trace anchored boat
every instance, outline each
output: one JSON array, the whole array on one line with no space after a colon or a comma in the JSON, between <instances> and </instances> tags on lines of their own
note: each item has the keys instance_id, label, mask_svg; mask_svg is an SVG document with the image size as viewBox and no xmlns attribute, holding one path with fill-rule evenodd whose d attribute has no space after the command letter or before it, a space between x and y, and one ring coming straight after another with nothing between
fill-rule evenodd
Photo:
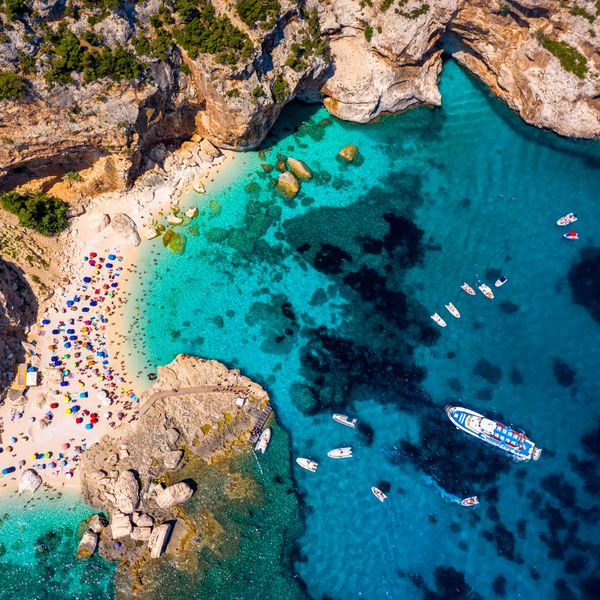
<instances>
[{"instance_id":1,"label":"anchored boat","mask_svg":"<svg viewBox=\"0 0 600 600\"><path fill-rule=\"evenodd\" d=\"M476 294L475 290L468 284L465 281L460 287L468 294L473 296L477 295Z\"/></svg>"},{"instance_id":2,"label":"anchored boat","mask_svg":"<svg viewBox=\"0 0 600 600\"><path fill-rule=\"evenodd\" d=\"M483 295L490 299L494 299L494 295L490 287L483 283L479 282L477 287L481 292Z\"/></svg>"},{"instance_id":3,"label":"anchored boat","mask_svg":"<svg viewBox=\"0 0 600 600\"><path fill-rule=\"evenodd\" d=\"M479 501L477 496L472 496L474 497L469 497L462 500L461 503L462 506L467 507L474 506L479 504Z\"/></svg>"},{"instance_id":4,"label":"anchored boat","mask_svg":"<svg viewBox=\"0 0 600 600\"><path fill-rule=\"evenodd\" d=\"M508 281L506 277L505 276L501 276L496 280L495 285L495 287L500 287L506 283Z\"/></svg>"},{"instance_id":5,"label":"anchored boat","mask_svg":"<svg viewBox=\"0 0 600 600\"><path fill-rule=\"evenodd\" d=\"M335 459L339 459L348 458L352 457L352 447L344 447L342 448L338 448L330 450L327 454L328 457Z\"/></svg>"},{"instance_id":6,"label":"anchored boat","mask_svg":"<svg viewBox=\"0 0 600 600\"><path fill-rule=\"evenodd\" d=\"M351 428L356 428L357 420L356 418L352 418L346 415L336 413L332 415L333 420L341 424Z\"/></svg>"},{"instance_id":7,"label":"anchored boat","mask_svg":"<svg viewBox=\"0 0 600 600\"><path fill-rule=\"evenodd\" d=\"M447 324L443 318L442 318L437 312L435 313L431 315L431 319L435 322L441 327L445 327L448 325Z\"/></svg>"},{"instance_id":8,"label":"anchored boat","mask_svg":"<svg viewBox=\"0 0 600 600\"><path fill-rule=\"evenodd\" d=\"M455 318L459 318L461 317L460 313L457 308L452 304L454 303L449 303L445 305L445 307Z\"/></svg>"},{"instance_id":9,"label":"anchored boat","mask_svg":"<svg viewBox=\"0 0 600 600\"><path fill-rule=\"evenodd\" d=\"M557 220L557 225L561 226L565 226L577 221L577 215L571 212Z\"/></svg>"},{"instance_id":10,"label":"anchored boat","mask_svg":"<svg viewBox=\"0 0 600 600\"><path fill-rule=\"evenodd\" d=\"M574 231L570 231L570 232L564 234L563 236L565 239L574 240L578 240L579 238L578 233Z\"/></svg>"},{"instance_id":11,"label":"anchored boat","mask_svg":"<svg viewBox=\"0 0 600 600\"><path fill-rule=\"evenodd\" d=\"M505 451L513 455L517 460L524 461L532 459L537 461L543 451L524 435L498 422L491 420L476 412L464 407L447 407L446 412L449 418L457 428L479 439Z\"/></svg>"},{"instance_id":12,"label":"anchored boat","mask_svg":"<svg viewBox=\"0 0 600 600\"><path fill-rule=\"evenodd\" d=\"M303 468L311 472L315 472L316 471L318 467L318 463L314 462L309 459L300 457L296 459L296 463Z\"/></svg>"},{"instance_id":13,"label":"anchored boat","mask_svg":"<svg viewBox=\"0 0 600 600\"><path fill-rule=\"evenodd\" d=\"M387 497L381 490L374 486L370 488L373 494L374 494L376 498L382 502L384 502L387 498Z\"/></svg>"},{"instance_id":14,"label":"anchored boat","mask_svg":"<svg viewBox=\"0 0 600 600\"><path fill-rule=\"evenodd\" d=\"M267 428L263 430L255 446L255 451L260 452L264 454L267 448L271 438L271 428Z\"/></svg>"}]
</instances>

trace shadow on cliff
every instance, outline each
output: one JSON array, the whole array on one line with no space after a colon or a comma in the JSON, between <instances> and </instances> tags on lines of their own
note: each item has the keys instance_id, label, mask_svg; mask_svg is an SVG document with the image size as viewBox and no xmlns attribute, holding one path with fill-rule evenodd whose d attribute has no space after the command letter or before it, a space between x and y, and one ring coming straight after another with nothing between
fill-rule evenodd
<instances>
[{"instance_id":1,"label":"shadow on cliff","mask_svg":"<svg viewBox=\"0 0 600 600\"><path fill-rule=\"evenodd\" d=\"M26 354L22 342L26 341L27 331L36 320L38 311L38 303L34 293L24 276L23 271L16 265L0 258L0 400L4 397L6 389L12 381L15 373L16 365L24 362Z\"/></svg>"},{"instance_id":2,"label":"shadow on cliff","mask_svg":"<svg viewBox=\"0 0 600 600\"><path fill-rule=\"evenodd\" d=\"M259 146L258 150L264 150L279 143L283 140L295 134L312 119L312 118L322 107L322 103L308 104L298 100L294 100L286 105L275 123Z\"/></svg>"}]
</instances>

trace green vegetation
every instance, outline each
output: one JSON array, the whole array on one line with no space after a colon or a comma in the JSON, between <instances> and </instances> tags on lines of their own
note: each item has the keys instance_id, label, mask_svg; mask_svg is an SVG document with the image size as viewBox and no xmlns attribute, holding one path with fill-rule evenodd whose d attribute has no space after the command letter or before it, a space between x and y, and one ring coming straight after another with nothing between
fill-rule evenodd
<instances>
[{"instance_id":1,"label":"green vegetation","mask_svg":"<svg viewBox=\"0 0 600 600\"><path fill-rule=\"evenodd\" d=\"M67 210L68 206L60 200L39 192L35 193L22 195L14 191L5 193L0 196L0 202L6 210L18 216L20 225L34 230L43 235L50 236L60 232L68 226Z\"/></svg>"},{"instance_id":2,"label":"green vegetation","mask_svg":"<svg viewBox=\"0 0 600 600\"><path fill-rule=\"evenodd\" d=\"M240 56L248 58L253 50L253 46L249 37L233 25L227 16L218 16L210 0L175 0L174 4L182 25L174 31L175 39L187 52L193 60L201 53L217 55L217 60L224 64L235 64Z\"/></svg>"},{"instance_id":3,"label":"green vegetation","mask_svg":"<svg viewBox=\"0 0 600 600\"><path fill-rule=\"evenodd\" d=\"M560 41L540 35L542 46L552 54L560 61L561 65L565 70L574 74L581 79L585 78L588 69L587 64L587 59L576 49L565 42Z\"/></svg>"},{"instance_id":4,"label":"green vegetation","mask_svg":"<svg viewBox=\"0 0 600 600\"><path fill-rule=\"evenodd\" d=\"M63 179L63 180L73 182L78 182L82 180L81 176L78 172L74 171L69 171L64 174Z\"/></svg>"},{"instance_id":5,"label":"green vegetation","mask_svg":"<svg viewBox=\"0 0 600 600\"><path fill-rule=\"evenodd\" d=\"M397 9L396 10L397 13L405 18L413 20L426 13L430 10L430 6L424 2L419 8L416 8L409 11L404 11ZM401 0L400 5L404 6L408 0Z\"/></svg>"},{"instance_id":6,"label":"green vegetation","mask_svg":"<svg viewBox=\"0 0 600 600\"><path fill-rule=\"evenodd\" d=\"M595 3L596 15L596 16L600 16L600 1L599 1Z\"/></svg>"},{"instance_id":7,"label":"green vegetation","mask_svg":"<svg viewBox=\"0 0 600 600\"><path fill-rule=\"evenodd\" d=\"M367 25L364 30L364 35L367 42L370 42L372 38L374 32L372 26L368 25Z\"/></svg>"},{"instance_id":8,"label":"green vegetation","mask_svg":"<svg viewBox=\"0 0 600 600\"><path fill-rule=\"evenodd\" d=\"M7 17L12 20L17 19L28 11L28 8L26 4L25 0L4 0L5 10Z\"/></svg>"},{"instance_id":9,"label":"green vegetation","mask_svg":"<svg viewBox=\"0 0 600 600\"><path fill-rule=\"evenodd\" d=\"M570 14L574 16L579 16L585 18L591 25L595 19L595 15L593 15L588 12L583 8L576 6L569 9Z\"/></svg>"},{"instance_id":10,"label":"green vegetation","mask_svg":"<svg viewBox=\"0 0 600 600\"><path fill-rule=\"evenodd\" d=\"M83 71L85 82L90 82L105 77L118 81L125 79L135 79L143 75L143 67L133 54L118 45L114 48L89 49L82 46L77 38L73 33L63 26L51 40L53 57L50 63L50 68L45 75L48 84L61 83L72 83L72 73Z\"/></svg>"},{"instance_id":11,"label":"green vegetation","mask_svg":"<svg viewBox=\"0 0 600 600\"><path fill-rule=\"evenodd\" d=\"M14 100L18 100L24 97L26 89L26 81L16 73L9 70L0 70L0 101L8 99Z\"/></svg>"},{"instance_id":12,"label":"green vegetation","mask_svg":"<svg viewBox=\"0 0 600 600\"><path fill-rule=\"evenodd\" d=\"M19 71L26 75L31 75L35 74L36 70L36 61L35 56L21 52L18 59Z\"/></svg>"},{"instance_id":13,"label":"green vegetation","mask_svg":"<svg viewBox=\"0 0 600 600\"><path fill-rule=\"evenodd\" d=\"M226 95L227 97L232 98L239 98L241 94L239 89L237 88L232 88L228 90L227 89Z\"/></svg>"},{"instance_id":14,"label":"green vegetation","mask_svg":"<svg viewBox=\"0 0 600 600\"><path fill-rule=\"evenodd\" d=\"M381 4L381 10L385 12L386 11L389 9L394 2L394 0L383 0Z\"/></svg>"},{"instance_id":15,"label":"green vegetation","mask_svg":"<svg viewBox=\"0 0 600 600\"><path fill-rule=\"evenodd\" d=\"M253 28L257 25L264 23L268 21L273 25L275 19L280 12L281 8L280 3L276 0L237 0L236 5L236 9L241 19L248 27Z\"/></svg>"},{"instance_id":16,"label":"green vegetation","mask_svg":"<svg viewBox=\"0 0 600 600\"><path fill-rule=\"evenodd\" d=\"M329 61L329 49L327 39L321 35L320 26L316 9L313 9L306 14L307 30L301 31L304 35L300 43L292 43L290 49L290 54L287 59L285 64L296 71L300 71L308 66L305 59L312 55L319 56Z\"/></svg>"},{"instance_id":17,"label":"green vegetation","mask_svg":"<svg viewBox=\"0 0 600 600\"><path fill-rule=\"evenodd\" d=\"M255 103L256 102L257 102L260 97L264 96L264 92L260 86L256 86L252 91L252 97Z\"/></svg>"},{"instance_id":18,"label":"green vegetation","mask_svg":"<svg viewBox=\"0 0 600 600\"><path fill-rule=\"evenodd\" d=\"M278 74L275 79L273 83L272 90L273 97L276 102L281 102L286 99L289 94L289 87L287 83L282 74Z\"/></svg>"}]
</instances>

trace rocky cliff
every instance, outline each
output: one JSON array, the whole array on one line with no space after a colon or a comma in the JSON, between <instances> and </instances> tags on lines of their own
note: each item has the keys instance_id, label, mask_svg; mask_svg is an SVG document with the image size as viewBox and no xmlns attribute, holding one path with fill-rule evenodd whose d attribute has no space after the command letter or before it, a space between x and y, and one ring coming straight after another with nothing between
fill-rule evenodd
<instances>
[{"instance_id":1,"label":"rocky cliff","mask_svg":"<svg viewBox=\"0 0 600 600\"><path fill-rule=\"evenodd\" d=\"M243 149L258 145L287 102L294 98L323 102L329 111L340 118L361 122L421 104L439 105L442 100L437 86L444 52L452 55L532 124L570 136L593 137L600 135L600 106L598 76L600 69L600 12L595 2L546 0L429 0L329 0L325 2L292 0L141 0L72 0L12 0L5 5L0 28L0 170L4 188L32 178L50 178L91 167L89 192L126 186L149 162L143 159L155 144L178 145L195 133L211 138L217 145Z\"/></svg>"}]
</instances>

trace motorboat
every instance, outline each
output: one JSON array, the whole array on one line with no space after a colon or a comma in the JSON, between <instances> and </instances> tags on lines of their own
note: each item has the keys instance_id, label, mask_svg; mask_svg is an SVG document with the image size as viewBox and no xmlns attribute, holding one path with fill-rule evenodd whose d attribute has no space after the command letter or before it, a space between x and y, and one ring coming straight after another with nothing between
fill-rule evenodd
<instances>
[{"instance_id":1,"label":"motorboat","mask_svg":"<svg viewBox=\"0 0 600 600\"><path fill-rule=\"evenodd\" d=\"M357 422L357 418L352 418L346 415L342 414L337 414L337 413L332 416L333 420L341 424L351 428L356 428Z\"/></svg>"},{"instance_id":2,"label":"motorboat","mask_svg":"<svg viewBox=\"0 0 600 600\"><path fill-rule=\"evenodd\" d=\"M352 447L341 447L343 448L338 448L330 450L327 454L328 457L335 459L339 459L348 458L352 457Z\"/></svg>"},{"instance_id":3,"label":"motorboat","mask_svg":"<svg viewBox=\"0 0 600 600\"><path fill-rule=\"evenodd\" d=\"M519 461L538 460L542 451L522 433L518 432L503 424L489 419L478 413L467 408L450 406L446 408L447 416L455 426L468 434L509 453Z\"/></svg>"},{"instance_id":4,"label":"motorboat","mask_svg":"<svg viewBox=\"0 0 600 600\"><path fill-rule=\"evenodd\" d=\"M474 506L479 504L479 501L477 496L473 496L464 499L461 501L461 505L465 507L467 507Z\"/></svg>"},{"instance_id":5,"label":"motorboat","mask_svg":"<svg viewBox=\"0 0 600 600\"><path fill-rule=\"evenodd\" d=\"M483 283L479 282L477 287L481 292L483 295L490 299L494 299L494 295L490 287Z\"/></svg>"},{"instance_id":6,"label":"motorboat","mask_svg":"<svg viewBox=\"0 0 600 600\"><path fill-rule=\"evenodd\" d=\"M449 303L445 305L445 307L455 318L459 318L461 317L460 313L457 308L452 304L454 303Z\"/></svg>"},{"instance_id":7,"label":"motorboat","mask_svg":"<svg viewBox=\"0 0 600 600\"><path fill-rule=\"evenodd\" d=\"M497 288L502 286L509 280L504 276L500 276L496 281L495 283L495 287L497 287Z\"/></svg>"},{"instance_id":8,"label":"motorboat","mask_svg":"<svg viewBox=\"0 0 600 600\"><path fill-rule=\"evenodd\" d=\"M264 454L269 444L271 437L271 428L265 428L262 432L255 446L255 451L260 452Z\"/></svg>"},{"instance_id":9,"label":"motorboat","mask_svg":"<svg viewBox=\"0 0 600 600\"><path fill-rule=\"evenodd\" d=\"M557 220L557 225L560 226L565 226L577 221L577 215L571 212Z\"/></svg>"},{"instance_id":10,"label":"motorboat","mask_svg":"<svg viewBox=\"0 0 600 600\"><path fill-rule=\"evenodd\" d=\"M460 287L467 293L470 295L475 296L476 294L475 290L468 284L465 281Z\"/></svg>"},{"instance_id":11,"label":"motorboat","mask_svg":"<svg viewBox=\"0 0 600 600\"><path fill-rule=\"evenodd\" d=\"M566 239L573 240L578 240L579 238L578 233L574 231L571 231L567 233L562 236Z\"/></svg>"},{"instance_id":12,"label":"motorboat","mask_svg":"<svg viewBox=\"0 0 600 600\"><path fill-rule=\"evenodd\" d=\"M437 312L435 313L431 315L431 319L435 322L441 327L445 327L448 325L447 324L443 318L442 318Z\"/></svg>"},{"instance_id":13,"label":"motorboat","mask_svg":"<svg viewBox=\"0 0 600 600\"><path fill-rule=\"evenodd\" d=\"M306 458L298 457L300 458L296 458L296 463L303 468L311 472L315 472L316 471L318 467L318 463L315 462L307 458Z\"/></svg>"},{"instance_id":14,"label":"motorboat","mask_svg":"<svg viewBox=\"0 0 600 600\"><path fill-rule=\"evenodd\" d=\"M381 490L374 486L370 488L373 494L374 494L376 498L382 502L384 502L387 498L387 497Z\"/></svg>"}]
</instances>

